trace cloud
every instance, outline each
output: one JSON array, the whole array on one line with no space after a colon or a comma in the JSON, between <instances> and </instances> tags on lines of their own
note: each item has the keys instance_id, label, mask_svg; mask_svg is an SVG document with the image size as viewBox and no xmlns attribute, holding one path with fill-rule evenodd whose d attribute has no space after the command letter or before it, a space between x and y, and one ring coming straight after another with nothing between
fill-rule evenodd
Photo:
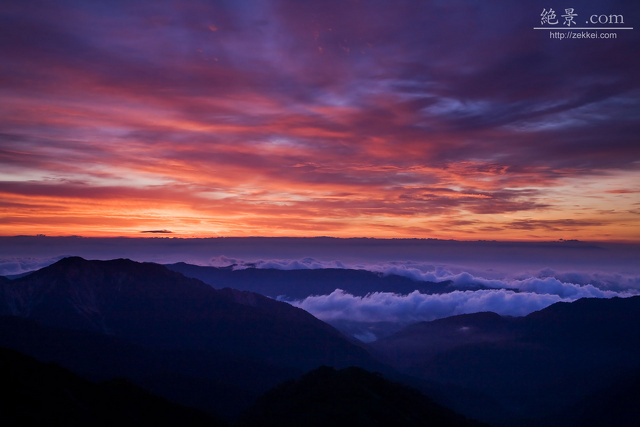
<instances>
[{"instance_id":1,"label":"cloud","mask_svg":"<svg viewBox=\"0 0 640 427\"><path fill-rule=\"evenodd\" d=\"M299 259L256 259L251 261L223 256L211 258L209 265L219 267L231 266L235 269L244 269L249 268L291 270L302 269L319 269L330 268L367 270L385 275L396 275L409 278L416 281L433 282L450 282L457 288L465 288L481 286L489 288L514 290L542 294L551 294L563 297L611 297L624 290L640 291L640 275L630 273L625 274L600 271L556 271L550 268L544 268L534 272L520 271L506 263L497 262L492 265L489 271L468 266L451 264L447 265L413 261L378 262L376 263L350 262L334 260L323 260L310 257Z\"/></svg>"},{"instance_id":2,"label":"cloud","mask_svg":"<svg viewBox=\"0 0 640 427\"><path fill-rule=\"evenodd\" d=\"M625 274L613 272L587 272L571 271L557 272L551 269L542 269L536 276L540 278L554 278L562 282L583 285L591 285L602 290L610 290L618 292L626 290L640 290L640 276L633 274Z\"/></svg>"},{"instance_id":3,"label":"cloud","mask_svg":"<svg viewBox=\"0 0 640 427\"><path fill-rule=\"evenodd\" d=\"M280 259L266 260L259 259L252 261L247 261L234 258L230 258L225 256L219 256L210 259L210 265L217 267L227 267L232 266L234 270L238 270L250 268L286 270L299 270L318 269L335 268L344 269L348 268L345 264L339 261L322 261L309 257L301 259L288 259L284 260Z\"/></svg>"},{"instance_id":4,"label":"cloud","mask_svg":"<svg viewBox=\"0 0 640 427\"><path fill-rule=\"evenodd\" d=\"M504 290L455 291L447 294L426 295L415 291L407 295L400 295L392 293L374 293L361 297L352 295L338 289L328 295L312 296L300 301L289 301L290 304L305 310L324 321L347 320L359 322L395 322L406 323L432 320L461 314L490 311L503 315L522 316L541 309L558 301L571 301L571 299L549 294L542 294Z\"/></svg>"},{"instance_id":5,"label":"cloud","mask_svg":"<svg viewBox=\"0 0 640 427\"><path fill-rule=\"evenodd\" d=\"M358 322L390 322L407 323L432 320L455 315L489 311L508 316L524 316L532 312L540 310L556 302L571 302L583 297L627 297L639 294L635 292L604 292L592 287L578 288L550 280L530 279L518 290L503 289L455 291L443 294L423 294L417 291L404 295L387 292L377 292L362 296L355 296L338 289L328 295L314 295L301 300L287 302L305 310L322 320L329 322L343 320Z\"/></svg>"},{"instance_id":6,"label":"cloud","mask_svg":"<svg viewBox=\"0 0 640 427\"><path fill-rule=\"evenodd\" d=\"M377 292L362 296L355 296L338 289L328 295L311 295L305 299L288 302L328 322L344 320L358 322L393 322L406 323L431 320L454 315L484 311L492 311L502 315L523 316L559 301L574 301L581 298L600 298L627 297L640 294L640 277L636 274L623 274L607 272L560 272L547 268L532 273L514 271L498 263L488 272L456 266L447 266L411 261L370 264L349 264L344 268L359 268L387 275L399 275L418 281L440 282L449 281L457 290L442 294L423 294L418 291L403 295L392 292ZM300 264L305 268L334 267L335 263L322 263L316 260L307 260ZM296 265L291 262L262 262L255 267L267 266L274 267ZM479 290L465 289L479 285L489 288Z\"/></svg>"},{"instance_id":7,"label":"cloud","mask_svg":"<svg viewBox=\"0 0 640 427\"><path fill-rule=\"evenodd\" d=\"M640 276L636 274L625 274L605 272L557 272L551 269L547 268L537 272L517 272L505 270L498 274L499 265L488 274L479 271L472 273L465 271L451 272L462 268L409 263L409 265L380 265L372 267L372 270L388 274L394 274L418 280L435 282L450 281L455 287L462 288L480 285L490 288L511 290L521 292L550 295L554 295L564 298L576 299L584 297L609 298L616 296L628 296L640 293ZM498 275L499 279L487 277Z\"/></svg>"},{"instance_id":8,"label":"cloud","mask_svg":"<svg viewBox=\"0 0 640 427\"><path fill-rule=\"evenodd\" d=\"M343 320L361 322L393 322L406 323L480 311L493 311L504 315L521 316L559 301L572 301L585 297L607 298L640 295L640 272L637 261L637 247L625 245L597 245L577 242L520 243L317 238L311 239L220 238L216 239L142 238L98 238L0 237L1 246L0 275L16 274L41 268L61 258L54 254L66 253L83 256L91 259L109 259L126 256L136 260L171 263L185 261L197 264L238 269L255 268L273 268L285 270L338 268L367 270L383 275L399 275L417 281L450 282L449 293L430 295L415 292L400 294L391 289L366 295L352 295L339 289L327 295L314 295L311 289L307 298L289 302L326 321ZM16 254L33 252L35 248L42 248L38 256L11 256ZM384 261L392 257L402 258L404 261ZM210 257L211 252L230 254ZM314 256L295 257L303 253Z\"/></svg>"},{"instance_id":9,"label":"cloud","mask_svg":"<svg viewBox=\"0 0 640 427\"><path fill-rule=\"evenodd\" d=\"M52 258L21 257L4 258L0 259L0 276L14 275L34 271L52 264L65 257L63 256Z\"/></svg>"},{"instance_id":10,"label":"cloud","mask_svg":"<svg viewBox=\"0 0 640 427\"><path fill-rule=\"evenodd\" d=\"M640 276L636 274L625 274L606 272L560 272L547 268L532 272L514 270L506 264L495 263L490 270L483 271L475 268L410 261L373 263L326 261L310 258L295 260L259 260L248 262L235 258L219 257L212 260L212 265L223 266L233 265L234 269L257 268L271 268L287 270L298 269L343 268L368 270L385 275L399 275L416 281L439 282L450 282L451 292L435 295L422 294L418 291L405 295L396 294L391 288L386 292L377 292L366 295L352 295L338 288L329 295L315 295L313 289L309 289L309 296L305 299L287 302L308 311L320 319L328 321L343 320L359 322L399 322L403 323L434 319L459 314L483 311L493 311L502 315L522 316L559 301L572 301L582 298L598 298L627 297L640 294ZM477 290L478 285L489 289ZM280 300L287 300L287 296L280 296Z\"/></svg>"},{"instance_id":11,"label":"cloud","mask_svg":"<svg viewBox=\"0 0 640 427\"><path fill-rule=\"evenodd\" d=\"M604 291L599 289L592 285L579 285L571 283L564 283L557 279L552 277L548 277L543 279L537 278L531 278L524 280L510 283L511 287L520 291L529 292L538 294L557 295L563 298L577 299L583 297L594 297L598 298L619 296L618 292L610 291Z\"/></svg>"},{"instance_id":12,"label":"cloud","mask_svg":"<svg viewBox=\"0 0 640 427\"><path fill-rule=\"evenodd\" d=\"M565 49L530 27L540 14L536 1L502 4L454 2L446 7L437 2L380 3L308 1L160 3L146 0L105 5L37 2L35 7L9 0L0 30L4 60L0 73L4 85L0 146L0 167L3 171L0 206L14 203L0 226L0 234L41 232L44 218L61 217L50 228L58 234L103 235L105 227L129 236L149 227L168 227L177 235L258 235L421 236L471 238L537 239L582 236L604 239L640 239L626 215L632 210L638 179L638 80L637 33L629 32L615 40L594 40ZM606 215L591 207L594 196L612 211ZM500 220L502 213L528 214L515 221ZM630 17L638 8L627 4L620 12ZM158 216L172 217L171 224L155 223ZM139 198L155 209L139 209Z\"/></svg>"}]
</instances>

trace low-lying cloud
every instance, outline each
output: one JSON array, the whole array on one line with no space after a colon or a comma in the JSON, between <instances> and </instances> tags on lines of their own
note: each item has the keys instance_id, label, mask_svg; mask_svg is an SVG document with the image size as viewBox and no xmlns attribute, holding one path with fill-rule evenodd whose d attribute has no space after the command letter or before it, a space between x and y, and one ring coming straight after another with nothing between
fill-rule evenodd
<instances>
[{"instance_id":1,"label":"low-lying cloud","mask_svg":"<svg viewBox=\"0 0 640 427\"><path fill-rule=\"evenodd\" d=\"M559 301L570 301L570 299L549 294L523 293L506 290L455 291L450 293L429 295L415 291L407 295L382 292L373 293L362 297L352 295L338 289L328 295L311 296L303 300L289 302L294 306L304 309L323 321L346 320L361 322L395 322L406 323L432 320L462 314L490 311L503 315L516 316L523 316Z\"/></svg>"},{"instance_id":2,"label":"low-lying cloud","mask_svg":"<svg viewBox=\"0 0 640 427\"><path fill-rule=\"evenodd\" d=\"M450 281L455 288L468 288L481 286L486 288L505 289L543 294L553 294L562 297L609 297L616 296L616 292L633 291L640 291L640 275L629 273L615 273L599 271L558 271L548 268L531 271L520 271L515 267L498 263L490 270L451 265L437 265L430 263L411 261L402 261L371 263L349 263L336 260L326 261L308 257L301 259L259 259L250 261L222 256L211 258L210 265L218 267L231 267L238 270L250 268L290 270L303 269L325 269L329 268L366 270L383 275L395 275L405 277L415 281L436 282Z\"/></svg>"},{"instance_id":3,"label":"low-lying cloud","mask_svg":"<svg viewBox=\"0 0 640 427\"><path fill-rule=\"evenodd\" d=\"M299 301L289 301L290 304L303 309L324 321L330 322L338 320L345 320L357 322L395 322L403 324L422 321L429 321L455 315L489 311L508 316L524 316L532 312L540 310L556 302L572 302L580 297L563 297L553 293L519 292L503 289L457 291L443 294L423 294L417 291L404 295L386 292L371 293L363 297L349 294L340 289L337 289L329 295L311 296ZM617 296L632 296L630 293L615 294L611 291L600 294L606 298Z\"/></svg>"},{"instance_id":4,"label":"low-lying cloud","mask_svg":"<svg viewBox=\"0 0 640 427\"><path fill-rule=\"evenodd\" d=\"M602 272L557 271L547 268L531 272L527 271L521 272L499 265L489 271L483 271L457 266L436 265L411 261L368 264L349 264L336 261L325 262L310 258L298 260L259 260L249 263L233 259L234 268L274 268L286 270L296 269L351 268L372 271L382 275L398 275L417 281L438 282L449 281L455 291L441 294L424 294L417 291L407 294L400 294L392 292L376 292L363 296L353 295L339 288L327 295L311 295L303 299L288 302L309 312L320 319L329 322L343 320L357 322L390 322L407 323L432 320L454 315L488 311L510 316L523 316L560 301L569 302L582 298L600 298L627 297L640 294L640 279L639 275ZM218 263L224 261L220 256ZM280 300L287 300L285 295Z\"/></svg>"},{"instance_id":5,"label":"low-lying cloud","mask_svg":"<svg viewBox=\"0 0 640 427\"><path fill-rule=\"evenodd\" d=\"M4 258L0 259L0 276L6 276L17 275L37 270L52 264L65 257L63 256L52 258L21 257Z\"/></svg>"}]
</instances>

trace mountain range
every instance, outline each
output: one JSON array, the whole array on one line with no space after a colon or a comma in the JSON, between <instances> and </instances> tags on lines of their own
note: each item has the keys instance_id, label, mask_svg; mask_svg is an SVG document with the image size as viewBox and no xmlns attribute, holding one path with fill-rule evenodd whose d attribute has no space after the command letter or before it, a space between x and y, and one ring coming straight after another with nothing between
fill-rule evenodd
<instances>
[{"instance_id":1,"label":"mountain range","mask_svg":"<svg viewBox=\"0 0 640 427\"><path fill-rule=\"evenodd\" d=\"M404 295L417 291L423 294L438 294L449 293L460 289L469 290L486 289L482 284L469 284L462 288L458 287L450 280L435 282L418 280L395 274L385 274L366 270L339 268L295 269L257 268L250 266L240 266L232 265L225 267L199 266L181 262L165 265L171 270L182 273L186 276L199 279L217 289L228 287L260 294L285 301L302 300L313 295L327 295L339 289L350 295L361 297L377 292L386 292ZM325 321L346 335L365 341L378 337L387 336L401 329L405 323L384 321L378 322L362 322L337 318Z\"/></svg>"},{"instance_id":2,"label":"mountain range","mask_svg":"<svg viewBox=\"0 0 640 427\"><path fill-rule=\"evenodd\" d=\"M567 414L575 411L589 397L622 381L640 369L640 297L604 299L583 299L570 303L558 303L524 317L503 317L493 313L474 313L414 324L393 335L371 343L371 347L389 363L411 376L435 382L459 386L474 390L498 402L504 409L490 420L495 424L538 425L543 421L548 425L567 425ZM633 408L628 405L625 410L619 409L616 414L628 413ZM596 402L591 401L589 407L594 407Z\"/></svg>"},{"instance_id":3,"label":"mountain range","mask_svg":"<svg viewBox=\"0 0 640 427\"><path fill-rule=\"evenodd\" d=\"M286 270L271 268L244 268L236 269L235 266L221 267L200 266L184 263L166 264L170 270L182 273L186 276L199 279L217 289L226 287L258 293L274 298L279 297L290 300L303 299L311 295L320 295L329 294L337 288L356 296L364 296L373 292L392 292L402 294L410 293L417 290L425 294L452 292L456 289L451 281L434 282L414 280L400 275L378 273L365 270L330 268L316 269L294 269Z\"/></svg>"},{"instance_id":4,"label":"mountain range","mask_svg":"<svg viewBox=\"0 0 640 427\"><path fill-rule=\"evenodd\" d=\"M168 400L230 420L238 419L251 425L293 425L308 414L337 410L333 421L360 413L363 417L388 418L392 425L412 425L398 414L413 413L419 421L451 412L440 407L442 403L461 414L496 426L537 425L598 425L595 421L623 425L637 421L640 399L640 298L584 299L571 303L559 303L524 317L506 317L491 313L477 313L418 323L367 345L348 337L304 311L258 293L224 287L231 283L223 281L215 287L157 264L126 260L90 261L73 256L17 279L0 278L0 345L46 363L56 363L90 381L98 383L124 377L133 384ZM246 274L257 287L262 273L266 283L276 283L274 271L254 269ZM324 277L360 277L364 272L331 271ZM403 407L393 396L413 395L411 408ZM397 387L398 381L416 387L431 397ZM343 406L344 390L359 397ZM299 271L290 277L305 277ZM464 417L453 418L466 425Z\"/></svg>"},{"instance_id":5,"label":"mountain range","mask_svg":"<svg viewBox=\"0 0 640 427\"><path fill-rule=\"evenodd\" d=\"M256 396L282 381L322 365L345 367L353 365L375 370L386 368L357 343L302 310L257 294L228 289L216 290L196 279L188 278L153 263L137 263L129 260L89 261L75 257L65 259L31 274L0 285L0 345L13 348L43 360L57 362L91 378L104 379L115 376L126 376L157 393L182 403L211 410L229 416L235 416Z\"/></svg>"}]
</instances>

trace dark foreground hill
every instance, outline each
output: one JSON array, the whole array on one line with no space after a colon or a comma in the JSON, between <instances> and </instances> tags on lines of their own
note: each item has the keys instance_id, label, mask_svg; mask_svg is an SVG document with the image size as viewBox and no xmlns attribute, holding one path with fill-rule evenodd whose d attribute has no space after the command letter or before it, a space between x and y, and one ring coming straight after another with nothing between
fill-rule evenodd
<instances>
[{"instance_id":1,"label":"dark foreground hill","mask_svg":"<svg viewBox=\"0 0 640 427\"><path fill-rule=\"evenodd\" d=\"M95 384L57 365L42 363L32 358L10 349L0 348L0 390L2 397L0 401L0 422L5 426L138 426L142 425L165 426L221 426L226 424L202 412L172 403L162 398L155 396L125 380L116 380Z\"/></svg>"},{"instance_id":2,"label":"dark foreground hill","mask_svg":"<svg viewBox=\"0 0 640 427\"><path fill-rule=\"evenodd\" d=\"M354 427L387 427L405 426L464 427L483 425L469 420L437 404L416 390L397 383L390 382L379 375L355 367L338 370L328 367L321 367L295 380L291 380L264 394L238 424L244 426L285 427L303 426L312 427L337 426L342 425Z\"/></svg>"},{"instance_id":3,"label":"dark foreground hill","mask_svg":"<svg viewBox=\"0 0 640 427\"><path fill-rule=\"evenodd\" d=\"M95 379L107 379L113 376L125 376L164 396L189 405L232 416L245 407L260 393L287 379L322 365L344 367L352 365L379 370L385 368L371 357L365 349L353 343L333 328L300 309L256 294L228 289L216 290L198 280L185 277L156 264L132 262L128 260L89 261L77 258L67 258L24 277L0 285L0 330L0 344L48 361L53 361Z\"/></svg>"},{"instance_id":4,"label":"dark foreground hill","mask_svg":"<svg viewBox=\"0 0 640 427\"><path fill-rule=\"evenodd\" d=\"M372 343L372 347L405 373L427 380L459 386L474 390L500 403L506 409L501 413L493 414L491 421L514 425L541 425L572 425L571 420L579 420L577 416L568 416L579 408L583 413L587 401L589 407L596 407L596 396L613 395L617 384L624 384L628 374L640 371L640 297L605 299L584 299L571 303L559 303L521 318L501 317L493 313L477 313L415 324L391 336ZM618 405L617 414L622 418L636 410L634 405ZM574 425L585 424L577 421Z\"/></svg>"}]
</instances>

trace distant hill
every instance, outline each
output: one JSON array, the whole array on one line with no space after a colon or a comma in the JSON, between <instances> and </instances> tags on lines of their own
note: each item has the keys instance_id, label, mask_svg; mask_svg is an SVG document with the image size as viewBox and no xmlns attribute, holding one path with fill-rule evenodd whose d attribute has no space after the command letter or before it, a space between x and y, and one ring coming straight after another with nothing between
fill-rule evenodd
<instances>
[{"instance_id":1,"label":"distant hill","mask_svg":"<svg viewBox=\"0 0 640 427\"><path fill-rule=\"evenodd\" d=\"M428 294L452 292L456 289L450 281L437 282L416 281L409 278L397 275L385 275L364 270L346 269L310 269L286 270L249 268L235 270L229 267L220 268L199 266L184 263L168 264L167 268L181 273L188 277L197 278L217 289L226 287L253 292L272 297L284 296L290 299L303 299L311 295L322 295L329 294L338 288L357 296L364 296L372 292L392 292L400 294L407 294L417 290L423 293Z\"/></svg>"},{"instance_id":2,"label":"distant hill","mask_svg":"<svg viewBox=\"0 0 640 427\"><path fill-rule=\"evenodd\" d=\"M328 367L321 367L295 380L291 380L264 394L239 422L239 426L290 427L299 426L318 427L342 425L356 427L432 426L436 427L455 426L478 426L483 425L469 420L437 404L416 390L397 383L391 382L376 374L355 367L338 370Z\"/></svg>"},{"instance_id":3,"label":"distant hill","mask_svg":"<svg viewBox=\"0 0 640 427\"><path fill-rule=\"evenodd\" d=\"M526 425L527 419L535 425L539 419L558 417L590 395L611 387L627 375L640 369L640 297L605 299L584 299L571 303L558 303L522 318L501 317L492 313L480 313L458 316L412 325L393 335L371 343L371 347L384 356L386 360L406 373L423 379L470 388L494 399L513 412L508 421L516 425ZM504 421L501 414L497 414L493 422Z\"/></svg>"}]
</instances>

